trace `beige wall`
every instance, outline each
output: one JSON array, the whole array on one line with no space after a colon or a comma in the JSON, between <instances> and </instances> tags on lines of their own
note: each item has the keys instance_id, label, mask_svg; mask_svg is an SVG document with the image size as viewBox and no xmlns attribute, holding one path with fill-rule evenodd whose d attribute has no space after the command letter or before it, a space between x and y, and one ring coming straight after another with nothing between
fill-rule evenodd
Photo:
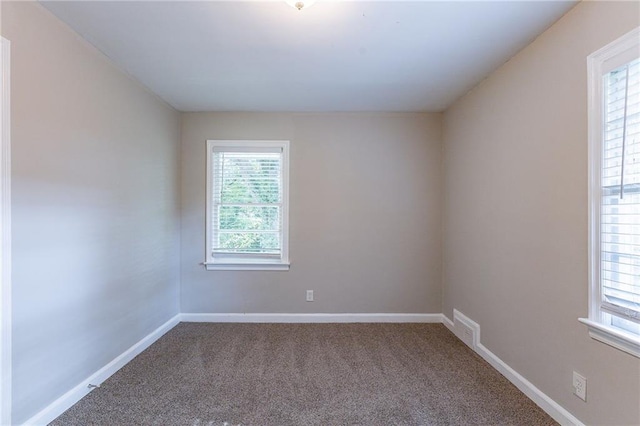
<instances>
[{"instance_id":1,"label":"beige wall","mask_svg":"<svg viewBox=\"0 0 640 426\"><path fill-rule=\"evenodd\" d=\"M564 407L588 424L640 424L640 364L637 359L590 339L577 317L587 315L586 55L640 24L638 3L582 3L445 113L441 135L441 114L335 114L183 113L180 145L179 114L117 70L104 57L37 4L2 2L2 35L12 41L12 101L14 221L14 422L23 422L179 311L200 313L247 312L380 312L451 313L454 307L481 323L483 344ZM205 140L209 139L291 139L291 207L290 234L291 270L287 272L207 272L200 264L204 259ZM570 395L573 369L589 378L587 404ZM444 198L444 278L441 273L441 194ZM304 302L305 289L315 289L316 302ZM181 217L181 254L176 238ZM178 183L181 178L181 202L178 206Z\"/></svg>"},{"instance_id":2,"label":"beige wall","mask_svg":"<svg viewBox=\"0 0 640 426\"><path fill-rule=\"evenodd\" d=\"M2 35L11 41L11 61L13 206L13 422L23 422L115 358L178 312L178 170L179 114L115 68L103 56L36 2L2 2Z\"/></svg>"},{"instance_id":3,"label":"beige wall","mask_svg":"<svg viewBox=\"0 0 640 426\"><path fill-rule=\"evenodd\" d=\"M439 114L277 114L252 113L188 113L182 115L182 311L194 313L304 313L327 312L370 313L436 313L441 311L441 271L440 171L441 155ZM205 229L205 143L206 139L291 139L290 202L290 249L291 269L287 272L234 272L206 271L200 264L204 259ZM305 302L305 289L314 289L316 302Z\"/></svg>"},{"instance_id":4,"label":"beige wall","mask_svg":"<svg viewBox=\"0 0 640 426\"><path fill-rule=\"evenodd\" d=\"M448 110L444 117L444 302L444 313L451 318L454 307L481 324L483 344L544 392L587 424L640 424L640 360L589 338L586 327L578 323L577 318L587 316L588 279L587 274L587 98L586 56L640 24L640 3L592 2L588 1L578 5L546 32ZM588 399L586 403L572 395L571 378L574 369L588 378Z\"/></svg>"}]
</instances>

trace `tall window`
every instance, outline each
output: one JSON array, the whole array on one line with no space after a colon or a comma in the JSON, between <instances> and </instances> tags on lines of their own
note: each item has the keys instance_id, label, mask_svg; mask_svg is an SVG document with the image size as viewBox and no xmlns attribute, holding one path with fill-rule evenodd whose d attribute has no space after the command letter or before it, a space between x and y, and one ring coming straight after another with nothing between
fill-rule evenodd
<instances>
[{"instance_id":1,"label":"tall window","mask_svg":"<svg viewBox=\"0 0 640 426\"><path fill-rule=\"evenodd\" d=\"M288 269L288 141L228 141L208 140L207 145L207 222L206 269L241 270Z\"/></svg>"},{"instance_id":2,"label":"tall window","mask_svg":"<svg viewBox=\"0 0 640 426\"><path fill-rule=\"evenodd\" d=\"M636 30L593 54L589 58L590 103L589 108L590 134L590 312L588 320L581 320L589 326L592 337L640 357L640 45L638 41L640 32Z\"/></svg>"}]
</instances>

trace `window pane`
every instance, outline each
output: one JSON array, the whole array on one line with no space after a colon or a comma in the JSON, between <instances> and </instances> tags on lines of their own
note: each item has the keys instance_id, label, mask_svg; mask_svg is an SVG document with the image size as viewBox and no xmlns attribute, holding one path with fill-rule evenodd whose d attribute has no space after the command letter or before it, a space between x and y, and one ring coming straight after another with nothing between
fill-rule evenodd
<instances>
[{"instance_id":1,"label":"window pane","mask_svg":"<svg viewBox=\"0 0 640 426\"><path fill-rule=\"evenodd\" d=\"M622 318L616 317L618 316L609 315L610 325L615 327L620 328L628 332L636 334L640 334L640 324Z\"/></svg>"},{"instance_id":2,"label":"window pane","mask_svg":"<svg viewBox=\"0 0 640 426\"><path fill-rule=\"evenodd\" d=\"M221 232L219 236L220 243L218 247L214 247L214 252L252 253L280 253L280 243L278 233L254 232Z\"/></svg>"},{"instance_id":3,"label":"window pane","mask_svg":"<svg viewBox=\"0 0 640 426\"><path fill-rule=\"evenodd\" d=\"M224 205L219 207L218 217L220 230L241 230L245 231L252 230L264 230L279 231L280 227L280 207L274 206L251 207L231 206Z\"/></svg>"},{"instance_id":4,"label":"window pane","mask_svg":"<svg viewBox=\"0 0 640 426\"><path fill-rule=\"evenodd\" d=\"M217 202L225 204L265 204L281 202L281 155L277 153L215 152L214 157L214 196Z\"/></svg>"},{"instance_id":5,"label":"window pane","mask_svg":"<svg viewBox=\"0 0 640 426\"><path fill-rule=\"evenodd\" d=\"M602 290L603 308L612 313L610 325L620 327L628 331L638 329L629 325L640 312L640 58L607 74L604 79L605 88L604 127L602 154L602 194L600 214L601 269L600 273Z\"/></svg>"},{"instance_id":6,"label":"window pane","mask_svg":"<svg viewBox=\"0 0 640 426\"><path fill-rule=\"evenodd\" d=\"M211 152L212 208L210 214L212 229L210 237L212 255L237 254L244 256L280 255L282 242L283 212L283 173L282 168L283 156L281 151L265 151L258 144L254 152L249 146L242 146L236 151L229 147Z\"/></svg>"}]
</instances>

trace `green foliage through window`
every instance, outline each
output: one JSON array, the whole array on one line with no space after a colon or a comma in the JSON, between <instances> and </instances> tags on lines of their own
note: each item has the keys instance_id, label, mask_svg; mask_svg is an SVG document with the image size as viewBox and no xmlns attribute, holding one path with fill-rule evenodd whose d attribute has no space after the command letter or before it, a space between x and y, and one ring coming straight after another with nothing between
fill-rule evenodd
<instances>
[{"instance_id":1,"label":"green foliage through window","mask_svg":"<svg viewBox=\"0 0 640 426\"><path fill-rule=\"evenodd\" d=\"M215 225L213 251L220 253L253 253L276 254L281 251L280 232L282 220L282 175L282 162L280 153L222 152L214 152L214 205L213 218Z\"/></svg>"}]
</instances>

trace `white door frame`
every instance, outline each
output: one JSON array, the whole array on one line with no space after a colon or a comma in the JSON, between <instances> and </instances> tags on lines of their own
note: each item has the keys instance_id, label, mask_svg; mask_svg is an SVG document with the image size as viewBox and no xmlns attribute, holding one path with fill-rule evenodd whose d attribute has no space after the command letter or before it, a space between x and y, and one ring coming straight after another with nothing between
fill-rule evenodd
<instances>
[{"instance_id":1,"label":"white door frame","mask_svg":"<svg viewBox=\"0 0 640 426\"><path fill-rule=\"evenodd\" d=\"M11 270L11 166L10 133L10 41L0 37L0 190L0 425L11 425Z\"/></svg>"}]
</instances>

